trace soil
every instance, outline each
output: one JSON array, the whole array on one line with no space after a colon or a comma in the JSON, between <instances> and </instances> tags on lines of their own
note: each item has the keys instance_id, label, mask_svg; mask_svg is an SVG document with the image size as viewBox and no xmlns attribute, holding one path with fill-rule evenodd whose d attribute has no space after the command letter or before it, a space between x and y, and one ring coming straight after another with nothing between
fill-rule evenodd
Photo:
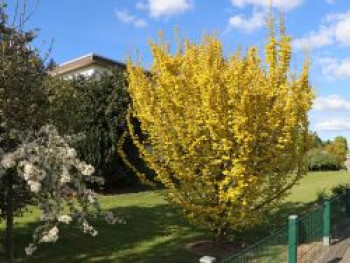
<instances>
[{"instance_id":1,"label":"soil","mask_svg":"<svg viewBox=\"0 0 350 263\"><path fill-rule=\"evenodd\" d=\"M246 244L241 242L231 242L215 243L214 241L210 240L201 240L199 241L191 242L186 245L186 248L196 255L203 256L223 257L237 253L246 247Z\"/></svg>"}]
</instances>

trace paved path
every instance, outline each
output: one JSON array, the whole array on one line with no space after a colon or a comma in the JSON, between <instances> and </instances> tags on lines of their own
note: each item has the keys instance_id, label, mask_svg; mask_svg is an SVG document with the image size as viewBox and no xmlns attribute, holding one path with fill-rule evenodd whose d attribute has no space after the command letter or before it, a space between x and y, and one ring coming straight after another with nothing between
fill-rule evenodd
<instances>
[{"instance_id":1,"label":"paved path","mask_svg":"<svg viewBox=\"0 0 350 263\"><path fill-rule=\"evenodd\" d=\"M318 262L321 263L350 263L350 225L348 225L343 228L341 232L336 239L332 240L332 244L325 252L325 256L321 258Z\"/></svg>"},{"instance_id":2,"label":"paved path","mask_svg":"<svg viewBox=\"0 0 350 263\"><path fill-rule=\"evenodd\" d=\"M348 249L343 258L341 262L346 263L346 262L350 262L350 249Z\"/></svg>"}]
</instances>

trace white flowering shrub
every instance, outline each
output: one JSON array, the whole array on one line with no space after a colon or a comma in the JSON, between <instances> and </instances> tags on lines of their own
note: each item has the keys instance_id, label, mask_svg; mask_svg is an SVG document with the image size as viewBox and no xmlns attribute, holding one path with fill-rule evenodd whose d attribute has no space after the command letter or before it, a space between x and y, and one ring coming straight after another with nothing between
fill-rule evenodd
<instances>
[{"instance_id":1,"label":"white flowering shrub","mask_svg":"<svg viewBox=\"0 0 350 263\"><path fill-rule=\"evenodd\" d=\"M76 151L69 146L69 142L75 139L72 137L63 137L59 135L55 127L48 125L43 127L40 131L30 138L22 139L20 144L12 152L6 152L0 148L0 177L12 174L24 179L28 187L28 191L35 195L41 214L41 219L42 223L35 231L33 235L33 241L26 249L26 253L29 255L35 251L40 243L56 242L59 237L59 228L64 224L70 224L74 222L80 227L83 232L89 234L94 237L99 233L90 225L88 218L93 217L102 216L109 224L124 223L122 219L116 217L110 212L102 211L95 192L88 188L88 184L102 184L104 180L99 177L94 176L94 167L78 159Z\"/></svg>"}]
</instances>

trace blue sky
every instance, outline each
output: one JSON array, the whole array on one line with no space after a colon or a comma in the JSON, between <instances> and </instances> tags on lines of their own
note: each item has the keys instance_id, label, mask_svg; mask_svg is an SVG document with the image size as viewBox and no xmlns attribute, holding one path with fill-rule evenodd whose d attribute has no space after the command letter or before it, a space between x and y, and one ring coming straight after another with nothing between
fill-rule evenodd
<instances>
[{"instance_id":1,"label":"blue sky","mask_svg":"<svg viewBox=\"0 0 350 263\"><path fill-rule=\"evenodd\" d=\"M54 40L51 56L59 63L93 52L116 60L123 61L137 50L142 54L144 67L151 65L151 59L148 40L156 38L158 30L162 30L171 42L175 25L180 28L181 35L199 41L203 33L215 33L223 42L225 55L234 52L239 45L244 49L253 44L262 48L266 40L266 16L268 12L269 0L133 0L104 0L99 2L90 0L42 0L36 10L27 27L40 29L35 45L43 49L47 49L51 40ZM310 118L311 129L315 131L324 139L330 139L338 135L343 135L350 139L350 0L275 0L273 4L275 12L285 12L288 34L293 37L293 68L300 69L306 48L311 55L312 62L311 81L317 96ZM10 13L13 13L15 0L9 0ZM34 6L35 0L29 0L30 9Z\"/></svg>"}]
</instances>

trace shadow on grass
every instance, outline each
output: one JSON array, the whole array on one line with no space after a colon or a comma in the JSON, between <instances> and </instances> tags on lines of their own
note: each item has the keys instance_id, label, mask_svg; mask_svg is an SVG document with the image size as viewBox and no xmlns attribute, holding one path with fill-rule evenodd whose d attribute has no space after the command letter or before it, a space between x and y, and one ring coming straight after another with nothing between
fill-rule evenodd
<instances>
[{"instance_id":1,"label":"shadow on grass","mask_svg":"<svg viewBox=\"0 0 350 263\"><path fill-rule=\"evenodd\" d=\"M18 225L16 229L16 262L31 263L56 263L87 262L126 263L130 262L151 263L156 262L177 263L198 262L199 257L184 249L187 242L210 237L210 233L205 233L187 224L178 213L167 204L160 204L152 206L137 206L117 207L112 211L123 216L128 222L124 225L109 225L102 221L96 221L92 223L99 232L98 237L94 238L84 234L78 228L62 228L59 241L55 244L43 244L34 256L28 257L24 255L24 248L31 240L31 236L36 225L35 223ZM285 203L276 211L270 213L264 217L262 224L234 233L235 240L244 242L250 245L268 236L286 224L289 215L294 214L300 215L310 208L311 204L291 203ZM0 230L0 239L3 239L3 230Z\"/></svg>"},{"instance_id":2,"label":"shadow on grass","mask_svg":"<svg viewBox=\"0 0 350 263\"><path fill-rule=\"evenodd\" d=\"M175 262L179 263L184 262L198 262L198 256L193 255L185 249L185 244L188 242L204 236L201 232L188 225L170 206L164 204L147 207L133 206L116 208L113 212L123 215L127 222L125 225L110 225L101 221L95 221L93 224L99 232L98 237L94 238L82 233L76 228L65 228L61 231L59 241L55 244L45 244L41 246L34 256L28 257L24 255L24 247L30 242L32 234L36 224L32 223L16 227L16 262L35 263L41 263L45 262L56 263L87 262L126 262L140 262L144 263L159 262ZM2 240L4 232L0 232Z\"/></svg>"},{"instance_id":3,"label":"shadow on grass","mask_svg":"<svg viewBox=\"0 0 350 263\"><path fill-rule=\"evenodd\" d=\"M263 216L262 221L260 224L252 227L243 229L234 233L235 239L244 242L248 244L248 246L257 242L263 238L265 238L279 230L283 227L287 225L288 221L288 217L291 215L296 215L300 216L310 210L314 204L311 203L287 202L282 204L279 208Z\"/></svg>"}]
</instances>

